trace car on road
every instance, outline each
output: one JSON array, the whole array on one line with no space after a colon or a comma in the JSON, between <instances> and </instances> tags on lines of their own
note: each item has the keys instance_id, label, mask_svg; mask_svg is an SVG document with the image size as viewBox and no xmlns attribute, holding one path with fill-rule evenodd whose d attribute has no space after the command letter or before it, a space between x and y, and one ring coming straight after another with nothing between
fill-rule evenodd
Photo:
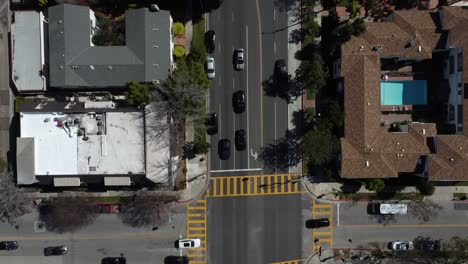
<instances>
[{"instance_id":1,"label":"car on road","mask_svg":"<svg viewBox=\"0 0 468 264\"><path fill-rule=\"evenodd\" d=\"M388 243L388 249L398 251L408 251L413 249L414 247L413 242L409 241L394 241Z\"/></svg>"},{"instance_id":2,"label":"car on road","mask_svg":"<svg viewBox=\"0 0 468 264\"><path fill-rule=\"evenodd\" d=\"M231 143L229 139L221 139L218 143L218 154L221 160L225 160L229 159L230 155L230 149Z\"/></svg>"},{"instance_id":3,"label":"car on road","mask_svg":"<svg viewBox=\"0 0 468 264\"><path fill-rule=\"evenodd\" d=\"M241 150L245 150L246 146L246 132L244 129L240 129L235 131L235 144L236 150L241 151Z\"/></svg>"},{"instance_id":4,"label":"car on road","mask_svg":"<svg viewBox=\"0 0 468 264\"><path fill-rule=\"evenodd\" d=\"M58 246L54 247L48 247L44 249L44 255L47 256L54 256L63 255L67 254L68 250L66 246Z\"/></svg>"},{"instance_id":5,"label":"car on road","mask_svg":"<svg viewBox=\"0 0 468 264\"><path fill-rule=\"evenodd\" d=\"M126 258L124 257L107 257L102 259L101 264L126 264Z\"/></svg>"},{"instance_id":6,"label":"car on road","mask_svg":"<svg viewBox=\"0 0 468 264\"><path fill-rule=\"evenodd\" d=\"M243 90L239 90L233 94L232 101L233 108L235 113L239 114L245 111L246 106L245 97L245 93Z\"/></svg>"},{"instance_id":7,"label":"car on road","mask_svg":"<svg viewBox=\"0 0 468 264\"><path fill-rule=\"evenodd\" d=\"M240 48L242 49L236 49L234 52L234 68L239 71L244 69L245 65L244 56L244 49Z\"/></svg>"},{"instance_id":8,"label":"car on road","mask_svg":"<svg viewBox=\"0 0 468 264\"><path fill-rule=\"evenodd\" d=\"M417 250L429 252L432 251L440 251L441 249L441 244L439 240L433 240L435 241L430 240L426 240L428 241L415 241L414 244L414 248Z\"/></svg>"},{"instance_id":9,"label":"car on road","mask_svg":"<svg viewBox=\"0 0 468 264\"><path fill-rule=\"evenodd\" d=\"M218 121L217 114L215 113L211 113L209 114L208 114L205 120L205 125L207 129L207 134L209 135L213 135L217 133L218 131Z\"/></svg>"},{"instance_id":10,"label":"car on road","mask_svg":"<svg viewBox=\"0 0 468 264\"><path fill-rule=\"evenodd\" d=\"M201 246L201 240L197 238L193 238L195 239L180 239L175 242L175 247L178 248L197 248Z\"/></svg>"},{"instance_id":11,"label":"car on road","mask_svg":"<svg viewBox=\"0 0 468 264\"><path fill-rule=\"evenodd\" d=\"M100 203L99 205L98 203L99 213L104 214L118 214L120 211L120 204L112 203Z\"/></svg>"},{"instance_id":12,"label":"car on road","mask_svg":"<svg viewBox=\"0 0 468 264\"><path fill-rule=\"evenodd\" d=\"M205 33L205 44L207 49L209 53L213 53L215 49L215 32L212 30L210 30Z\"/></svg>"},{"instance_id":13,"label":"car on road","mask_svg":"<svg viewBox=\"0 0 468 264\"><path fill-rule=\"evenodd\" d=\"M186 256L167 256L164 260L164 264L189 264L189 258Z\"/></svg>"},{"instance_id":14,"label":"car on road","mask_svg":"<svg viewBox=\"0 0 468 264\"><path fill-rule=\"evenodd\" d=\"M319 219L311 219L307 220L305 224L306 228L311 229L319 228L323 227L327 227L330 226L330 222L329 219L325 218L321 218Z\"/></svg>"},{"instance_id":15,"label":"car on road","mask_svg":"<svg viewBox=\"0 0 468 264\"><path fill-rule=\"evenodd\" d=\"M273 79L276 90L283 89L281 88L287 89L288 87L288 76L286 62L284 59L280 59L275 62Z\"/></svg>"},{"instance_id":16,"label":"car on road","mask_svg":"<svg viewBox=\"0 0 468 264\"><path fill-rule=\"evenodd\" d=\"M368 204L367 209L368 214L379 214L386 215L403 214L407 214L407 205L402 203L386 203L372 202Z\"/></svg>"},{"instance_id":17,"label":"car on road","mask_svg":"<svg viewBox=\"0 0 468 264\"><path fill-rule=\"evenodd\" d=\"M0 243L0 250L14 250L18 249L18 243L15 241L3 241L1 242Z\"/></svg>"},{"instance_id":18,"label":"car on road","mask_svg":"<svg viewBox=\"0 0 468 264\"><path fill-rule=\"evenodd\" d=\"M214 79L215 77L215 63L214 58L210 57L208 57L206 64L207 75L208 79Z\"/></svg>"}]
</instances>

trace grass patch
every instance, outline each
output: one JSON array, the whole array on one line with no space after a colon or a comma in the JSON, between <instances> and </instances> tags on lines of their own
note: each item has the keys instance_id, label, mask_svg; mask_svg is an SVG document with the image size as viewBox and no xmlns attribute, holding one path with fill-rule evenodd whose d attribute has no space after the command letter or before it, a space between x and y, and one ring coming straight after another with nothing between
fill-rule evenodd
<instances>
[{"instance_id":1,"label":"grass patch","mask_svg":"<svg viewBox=\"0 0 468 264\"><path fill-rule=\"evenodd\" d=\"M458 182L454 185L457 186L468 186L468 181L461 181L459 182Z\"/></svg>"},{"instance_id":2,"label":"grass patch","mask_svg":"<svg viewBox=\"0 0 468 264\"><path fill-rule=\"evenodd\" d=\"M310 89L306 89L306 94L307 100L314 100L316 95L315 91L314 91Z\"/></svg>"},{"instance_id":3,"label":"grass patch","mask_svg":"<svg viewBox=\"0 0 468 264\"><path fill-rule=\"evenodd\" d=\"M455 200L465 200L467 198L467 194L465 193L453 193L453 196Z\"/></svg>"},{"instance_id":4,"label":"grass patch","mask_svg":"<svg viewBox=\"0 0 468 264\"><path fill-rule=\"evenodd\" d=\"M422 200L425 196L419 193L379 193L381 194L375 193L347 193L339 192L337 196L341 199L358 200L407 200L410 196L412 200Z\"/></svg>"},{"instance_id":5,"label":"grass patch","mask_svg":"<svg viewBox=\"0 0 468 264\"><path fill-rule=\"evenodd\" d=\"M205 125L204 122L196 122L194 125L194 142L196 146L197 144L197 142L206 142L206 140L207 130ZM203 101L203 106L202 104L203 109L206 109L206 101Z\"/></svg>"},{"instance_id":6,"label":"grass patch","mask_svg":"<svg viewBox=\"0 0 468 264\"><path fill-rule=\"evenodd\" d=\"M206 57L206 53L206 49L204 41L205 27L205 19L203 16L197 23L193 24L193 28L192 49L194 49L198 51L204 51L205 53L205 54L201 54L204 58Z\"/></svg>"}]
</instances>

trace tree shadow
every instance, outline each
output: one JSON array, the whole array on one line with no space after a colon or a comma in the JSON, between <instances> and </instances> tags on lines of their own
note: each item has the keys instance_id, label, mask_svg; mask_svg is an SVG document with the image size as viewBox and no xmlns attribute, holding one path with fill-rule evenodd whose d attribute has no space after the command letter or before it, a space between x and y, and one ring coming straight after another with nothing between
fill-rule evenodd
<instances>
[{"instance_id":1,"label":"tree shadow","mask_svg":"<svg viewBox=\"0 0 468 264\"><path fill-rule=\"evenodd\" d=\"M304 41L304 37L305 38L303 30L299 29L295 29L291 31L289 38L289 43L298 44L303 41Z\"/></svg>"},{"instance_id":2,"label":"tree shadow","mask_svg":"<svg viewBox=\"0 0 468 264\"><path fill-rule=\"evenodd\" d=\"M285 170L298 164L301 160L301 154L299 142L298 142L296 137L292 131L287 130L285 136L274 141L276 142L267 145L263 148L260 154L260 158L264 161L265 167L275 170L277 169L281 170Z\"/></svg>"},{"instance_id":3,"label":"tree shadow","mask_svg":"<svg viewBox=\"0 0 468 264\"><path fill-rule=\"evenodd\" d=\"M298 99L303 93L301 84L296 78L292 78L291 74L286 76L275 78L275 76L270 77L269 79L262 82L264 92L265 96L278 97L284 100L289 104Z\"/></svg>"},{"instance_id":4,"label":"tree shadow","mask_svg":"<svg viewBox=\"0 0 468 264\"><path fill-rule=\"evenodd\" d=\"M302 49L298 50L294 55L297 60L302 60L300 61L308 60L312 60L315 53L319 51L317 45L312 43L302 47Z\"/></svg>"},{"instance_id":5,"label":"tree shadow","mask_svg":"<svg viewBox=\"0 0 468 264\"><path fill-rule=\"evenodd\" d=\"M362 185L363 184L359 181L345 181L341 187L340 186L340 190L344 193L355 193L359 191Z\"/></svg>"},{"instance_id":6,"label":"tree shadow","mask_svg":"<svg viewBox=\"0 0 468 264\"><path fill-rule=\"evenodd\" d=\"M389 215L378 214L374 215L369 215L369 218L375 221L380 224L386 225L396 223L396 219L395 215Z\"/></svg>"}]
</instances>

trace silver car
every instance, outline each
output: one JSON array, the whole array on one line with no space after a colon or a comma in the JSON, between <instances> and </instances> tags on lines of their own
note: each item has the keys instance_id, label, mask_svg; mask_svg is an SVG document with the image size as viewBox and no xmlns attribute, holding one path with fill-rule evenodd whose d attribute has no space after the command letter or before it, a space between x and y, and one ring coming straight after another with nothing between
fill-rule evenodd
<instances>
[{"instance_id":1,"label":"silver car","mask_svg":"<svg viewBox=\"0 0 468 264\"><path fill-rule=\"evenodd\" d=\"M240 48L242 49L239 49L235 50L234 55L234 60L235 70L243 70L244 68L245 61L244 60L244 49Z\"/></svg>"},{"instance_id":2,"label":"silver car","mask_svg":"<svg viewBox=\"0 0 468 264\"><path fill-rule=\"evenodd\" d=\"M207 60L207 66L206 64L207 72L207 77L210 79L214 79L215 77L215 63L214 58L210 57Z\"/></svg>"}]
</instances>

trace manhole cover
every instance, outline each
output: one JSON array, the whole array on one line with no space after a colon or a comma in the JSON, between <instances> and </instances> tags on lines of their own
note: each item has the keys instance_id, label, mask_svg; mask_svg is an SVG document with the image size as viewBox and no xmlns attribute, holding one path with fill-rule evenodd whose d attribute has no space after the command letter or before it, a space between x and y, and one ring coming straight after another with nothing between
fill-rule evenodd
<instances>
[{"instance_id":1,"label":"manhole cover","mask_svg":"<svg viewBox=\"0 0 468 264\"><path fill-rule=\"evenodd\" d=\"M35 221L34 224L34 228L35 232L45 232L46 228L45 227L45 223L40 221Z\"/></svg>"}]
</instances>

